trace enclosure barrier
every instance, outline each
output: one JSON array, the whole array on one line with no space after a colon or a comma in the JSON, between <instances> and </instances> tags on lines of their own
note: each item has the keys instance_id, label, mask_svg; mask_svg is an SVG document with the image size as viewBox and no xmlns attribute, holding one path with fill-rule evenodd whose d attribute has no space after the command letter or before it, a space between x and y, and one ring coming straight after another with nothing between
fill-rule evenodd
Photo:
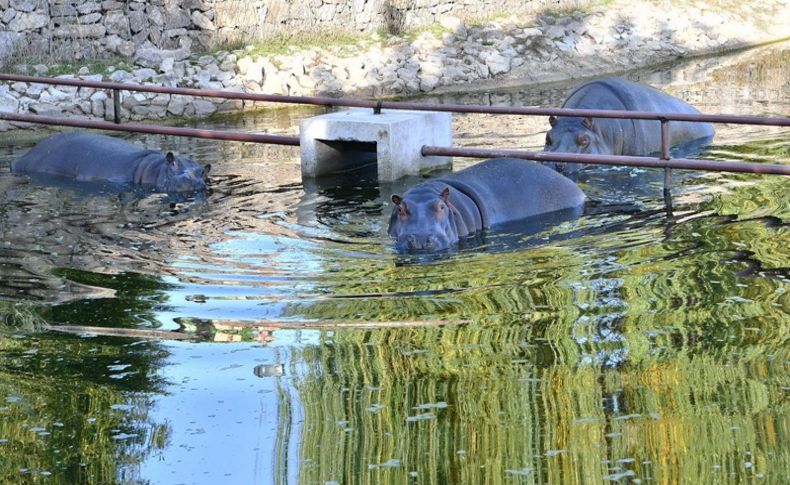
<instances>
[{"instance_id":1,"label":"enclosure barrier","mask_svg":"<svg viewBox=\"0 0 790 485\"><path fill-rule=\"evenodd\" d=\"M331 107L352 107L373 109L375 113L380 113L381 109L412 110L515 115L584 117L652 120L660 122L662 146L660 158L624 156L612 156L509 150L424 146L421 152L427 156L456 156L482 158L505 156L541 161L551 161L661 168L665 169L665 190L669 189L671 169L679 169L766 174L790 175L790 165L705 160L671 159L670 154L669 122L705 122L790 127L790 117L770 117L716 114L704 114L553 108L444 104L338 98L315 96L293 96L122 83L65 78L52 78L0 73L0 81L9 81L72 86L110 90L113 96L115 123L71 118L61 118L0 112L0 119L5 120L119 131L123 131L298 146L299 137L243 132L186 128L120 122L120 91L132 91L276 103L304 104Z\"/></svg>"}]
</instances>

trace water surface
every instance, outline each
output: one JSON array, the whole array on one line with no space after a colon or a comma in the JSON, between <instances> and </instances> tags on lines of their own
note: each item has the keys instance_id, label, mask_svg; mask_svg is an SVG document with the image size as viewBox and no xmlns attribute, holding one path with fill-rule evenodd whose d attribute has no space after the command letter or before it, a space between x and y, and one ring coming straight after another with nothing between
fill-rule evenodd
<instances>
[{"instance_id":1,"label":"water surface","mask_svg":"<svg viewBox=\"0 0 790 485\"><path fill-rule=\"evenodd\" d=\"M4 138L0 144L0 320L6 328L0 335L0 482L5 483L677 483L784 483L790 466L790 295L790 180L769 176L676 172L671 211L662 197L663 172L606 167L587 171L579 180L589 199L582 217L553 224L514 225L489 233L436 258L398 256L385 234L390 193L404 190L414 179L385 185L363 175L301 183L297 151L291 148L136 135L130 139L213 164L214 190L205 197L184 200L156 194L144 198L37 185L9 172L10 162L37 141ZM790 112L790 45L781 44L728 56L695 60L627 74L690 101L704 112L785 116ZM540 148L548 123L538 118L455 115L456 145ZM702 158L790 163L790 130L723 125ZM437 96L431 101L557 106L575 82L499 91ZM201 122L194 125L295 134L298 119L321 111L300 107ZM46 324L171 331L194 336L192 343L48 332ZM476 162L457 159L456 170Z\"/></svg>"}]
</instances>

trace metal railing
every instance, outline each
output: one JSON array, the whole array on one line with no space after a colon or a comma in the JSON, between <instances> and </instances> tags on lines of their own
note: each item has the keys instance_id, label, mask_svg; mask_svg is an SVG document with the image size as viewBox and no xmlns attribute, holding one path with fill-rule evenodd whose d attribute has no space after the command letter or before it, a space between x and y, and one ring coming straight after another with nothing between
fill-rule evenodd
<instances>
[{"instance_id":1,"label":"metal railing","mask_svg":"<svg viewBox=\"0 0 790 485\"><path fill-rule=\"evenodd\" d=\"M670 186L672 169L683 169L764 174L790 175L790 165L704 160L672 159L669 152L670 144L669 122L705 122L790 127L790 118L716 114L695 114L660 112L523 107L447 104L337 98L317 96L294 96L252 93L86 80L69 78L52 78L0 73L0 81L7 81L74 86L112 91L115 123L101 121L10 113L0 113L0 119L7 120L108 130L139 132L158 134L299 146L299 137L244 132L173 127L133 123L121 123L120 91L131 91L261 102L300 104L334 107L372 108L376 114L382 109L442 111L446 112L518 115L582 117L650 120L659 121L661 129L661 154L660 158L625 156L573 154L568 153L516 150L423 146L422 155L436 155L486 158L504 156L534 160L661 168L665 168L665 190Z\"/></svg>"}]
</instances>

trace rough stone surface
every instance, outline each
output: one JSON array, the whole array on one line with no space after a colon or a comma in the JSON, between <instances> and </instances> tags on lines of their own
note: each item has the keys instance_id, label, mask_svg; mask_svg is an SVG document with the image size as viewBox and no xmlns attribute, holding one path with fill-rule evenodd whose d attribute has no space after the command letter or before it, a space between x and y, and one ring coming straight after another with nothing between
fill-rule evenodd
<instances>
[{"instance_id":1,"label":"rough stone surface","mask_svg":"<svg viewBox=\"0 0 790 485\"><path fill-rule=\"evenodd\" d=\"M377 96L404 95L490 83L540 81L597 75L675 59L683 56L718 52L790 36L790 25L782 19L787 0L767 0L758 8L734 3L718 11L696 4L668 3L659 8L649 2L620 0L582 12L502 18L480 24L465 24L466 13L444 7L462 0L432 0L437 10L423 9L422 2L415 3L415 18L403 23L418 22L419 15L440 19L441 33L425 32L414 38L374 35L350 46L324 46L272 55L252 55L249 50L198 55L194 53L213 39L258 33L261 21L255 8L259 0L200 0L104 1L52 0L47 11L42 0L0 0L0 61L25 59L35 46L44 46L74 62L92 55L122 55L132 67L108 70L102 75L90 73L87 67L78 71L82 78L275 94L350 96ZM3 107L22 112L72 113L105 117L113 116L112 100L96 90L21 83L0 84ZM216 112L260 106L256 103L138 94L124 94L123 114L134 119L177 116L206 116ZM318 4L311 10L294 1L289 15L308 15L285 25L309 25L313 29L328 21L341 22L343 0L321 0L323 5L336 5L333 15ZM379 0L357 2L360 18L343 27L373 22ZM46 75L51 67L36 58L16 67L20 71ZM14 129L18 124L6 123L4 129ZM274 19L284 12L272 12Z\"/></svg>"}]
</instances>

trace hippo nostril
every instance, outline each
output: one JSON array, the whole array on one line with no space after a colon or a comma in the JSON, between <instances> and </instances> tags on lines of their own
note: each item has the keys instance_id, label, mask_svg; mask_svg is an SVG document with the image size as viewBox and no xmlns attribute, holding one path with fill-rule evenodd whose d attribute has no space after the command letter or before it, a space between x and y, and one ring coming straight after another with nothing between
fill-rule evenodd
<instances>
[{"instance_id":1,"label":"hippo nostril","mask_svg":"<svg viewBox=\"0 0 790 485\"><path fill-rule=\"evenodd\" d=\"M415 235L409 235L407 238L407 244L410 249L416 249L417 247L417 240Z\"/></svg>"},{"instance_id":2,"label":"hippo nostril","mask_svg":"<svg viewBox=\"0 0 790 485\"><path fill-rule=\"evenodd\" d=\"M434 236L429 236L426 242L426 248L431 249L435 249L438 245L438 241L436 237Z\"/></svg>"}]
</instances>

